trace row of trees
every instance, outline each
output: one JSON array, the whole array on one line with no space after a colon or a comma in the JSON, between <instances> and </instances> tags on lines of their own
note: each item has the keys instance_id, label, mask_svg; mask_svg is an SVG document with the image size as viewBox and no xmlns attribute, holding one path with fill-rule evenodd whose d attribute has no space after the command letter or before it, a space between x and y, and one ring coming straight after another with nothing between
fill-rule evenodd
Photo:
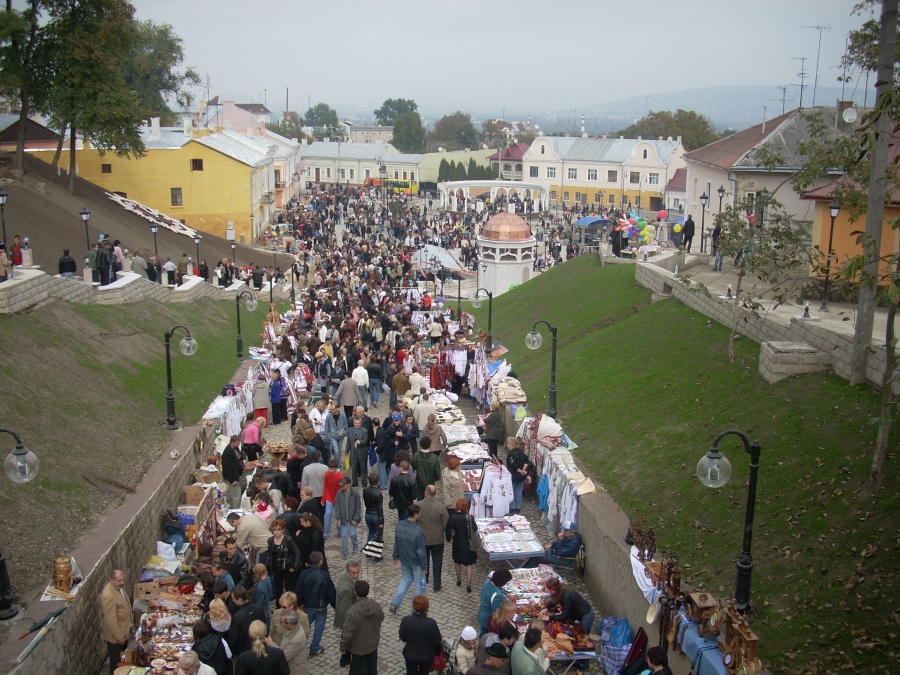
<instances>
[{"instance_id":1,"label":"row of trees","mask_svg":"<svg viewBox=\"0 0 900 675\"><path fill-rule=\"evenodd\" d=\"M68 128L70 137L70 191L74 190L75 142L76 132L102 151L110 150L120 156L142 157L145 149L138 130L146 118L158 116L170 124L173 117L166 101L173 98L181 105L190 105L190 87L200 83L199 75L192 68L180 69L183 59L182 42L169 25L134 19L134 6L124 0L30 0L23 11L0 12L0 93L20 103L22 121L35 112L48 118L50 126L64 136ZM24 159L24 124L20 124L15 166L22 170Z\"/></svg>"},{"instance_id":2,"label":"row of trees","mask_svg":"<svg viewBox=\"0 0 900 675\"><path fill-rule=\"evenodd\" d=\"M450 180L485 180L496 178L496 175L491 168L476 163L475 158L470 158L467 165L463 162L447 161L446 159L442 159L439 166L438 182Z\"/></svg>"}]
</instances>

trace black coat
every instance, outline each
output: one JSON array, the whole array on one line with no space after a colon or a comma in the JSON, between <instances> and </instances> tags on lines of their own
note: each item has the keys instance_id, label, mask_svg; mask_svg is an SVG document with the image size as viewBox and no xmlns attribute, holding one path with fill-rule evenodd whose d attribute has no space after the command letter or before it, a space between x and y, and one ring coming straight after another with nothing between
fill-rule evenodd
<instances>
[{"instance_id":1,"label":"black coat","mask_svg":"<svg viewBox=\"0 0 900 675\"><path fill-rule=\"evenodd\" d=\"M435 620L424 614L415 613L402 618L399 628L399 639L405 643L402 651L404 658L409 661L429 661L440 651L442 639L439 628Z\"/></svg>"},{"instance_id":2,"label":"black coat","mask_svg":"<svg viewBox=\"0 0 900 675\"><path fill-rule=\"evenodd\" d=\"M394 500L397 510L406 509L415 502L417 497L417 487L416 482L409 473L404 474L402 473L395 476L391 481L389 489L389 494Z\"/></svg>"},{"instance_id":3,"label":"black coat","mask_svg":"<svg viewBox=\"0 0 900 675\"><path fill-rule=\"evenodd\" d=\"M202 663L211 667L215 670L217 675L232 675L232 666L224 647L221 636L216 633L212 633L193 644L192 649L197 653L199 658Z\"/></svg>"},{"instance_id":4,"label":"black coat","mask_svg":"<svg viewBox=\"0 0 900 675\"><path fill-rule=\"evenodd\" d=\"M248 601L247 603L239 607L232 617L232 621L226 638L233 655L237 657L251 649L252 641L249 635L249 627L254 620L266 621L266 615L262 607Z\"/></svg>"},{"instance_id":5,"label":"black coat","mask_svg":"<svg viewBox=\"0 0 900 675\"><path fill-rule=\"evenodd\" d=\"M456 564L471 565L477 561L477 552L472 550L469 545L468 532L470 527L474 535L477 530L477 526L473 518L466 513L454 512L450 516L445 530L447 541L452 541L452 559Z\"/></svg>"},{"instance_id":6,"label":"black coat","mask_svg":"<svg viewBox=\"0 0 900 675\"><path fill-rule=\"evenodd\" d=\"M283 651L276 647L266 646L267 656L261 657L250 651L242 654L236 659L234 675L290 675L290 669Z\"/></svg>"}]
</instances>

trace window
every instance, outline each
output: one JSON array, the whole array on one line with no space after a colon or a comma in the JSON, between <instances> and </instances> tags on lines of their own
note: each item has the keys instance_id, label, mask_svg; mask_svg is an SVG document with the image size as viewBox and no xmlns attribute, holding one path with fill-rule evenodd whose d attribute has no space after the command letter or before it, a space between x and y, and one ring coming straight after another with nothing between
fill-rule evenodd
<instances>
[{"instance_id":1,"label":"window","mask_svg":"<svg viewBox=\"0 0 900 675\"><path fill-rule=\"evenodd\" d=\"M410 181L415 181L416 179L416 175L414 171L411 171L409 175L410 175Z\"/></svg>"},{"instance_id":2,"label":"window","mask_svg":"<svg viewBox=\"0 0 900 675\"><path fill-rule=\"evenodd\" d=\"M632 184L639 184L641 176L640 177L640 172L630 172L629 181Z\"/></svg>"},{"instance_id":3,"label":"window","mask_svg":"<svg viewBox=\"0 0 900 675\"><path fill-rule=\"evenodd\" d=\"M310 177L312 174L312 169L310 166L306 166L308 167L305 167L305 173L307 177Z\"/></svg>"},{"instance_id":4,"label":"window","mask_svg":"<svg viewBox=\"0 0 900 675\"><path fill-rule=\"evenodd\" d=\"M394 173L393 177L395 180L399 180L399 171L395 170Z\"/></svg>"},{"instance_id":5,"label":"window","mask_svg":"<svg viewBox=\"0 0 900 675\"><path fill-rule=\"evenodd\" d=\"M577 203L581 203L582 199L582 194L579 192L575 192L575 202Z\"/></svg>"},{"instance_id":6,"label":"window","mask_svg":"<svg viewBox=\"0 0 900 675\"><path fill-rule=\"evenodd\" d=\"M641 208L641 196L639 195L635 197L635 205L637 208Z\"/></svg>"},{"instance_id":7,"label":"window","mask_svg":"<svg viewBox=\"0 0 900 675\"><path fill-rule=\"evenodd\" d=\"M570 197L570 195L569 191L564 191L563 194L563 201L565 202L569 201Z\"/></svg>"},{"instance_id":8,"label":"window","mask_svg":"<svg viewBox=\"0 0 900 675\"><path fill-rule=\"evenodd\" d=\"M608 197L608 201L610 205L614 205L615 203L615 195L611 194Z\"/></svg>"},{"instance_id":9,"label":"window","mask_svg":"<svg viewBox=\"0 0 900 675\"><path fill-rule=\"evenodd\" d=\"M345 179L345 170L344 168L340 168L339 171L339 176L341 180Z\"/></svg>"},{"instance_id":10,"label":"window","mask_svg":"<svg viewBox=\"0 0 900 675\"><path fill-rule=\"evenodd\" d=\"M540 147L540 152L543 156L545 153L545 146L543 145L541 146Z\"/></svg>"},{"instance_id":11,"label":"window","mask_svg":"<svg viewBox=\"0 0 900 675\"><path fill-rule=\"evenodd\" d=\"M612 170L608 170L610 171L607 171L607 182L609 182L614 183L618 181L617 175L617 171Z\"/></svg>"},{"instance_id":12,"label":"window","mask_svg":"<svg viewBox=\"0 0 900 675\"><path fill-rule=\"evenodd\" d=\"M651 185L659 185L659 174L657 173L649 173L648 183Z\"/></svg>"},{"instance_id":13,"label":"window","mask_svg":"<svg viewBox=\"0 0 900 675\"><path fill-rule=\"evenodd\" d=\"M112 172L111 164L101 164L101 172L105 174L111 174Z\"/></svg>"},{"instance_id":14,"label":"window","mask_svg":"<svg viewBox=\"0 0 900 675\"><path fill-rule=\"evenodd\" d=\"M547 167L546 172L546 177L549 178L556 178L556 168L554 167Z\"/></svg>"},{"instance_id":15,"label":"window","mask_svg":"<svg viewBox=\"0 0 900 675\"><path fill-rule=\"evenodd\" d=\"M407 180L408 178L408 172L406 171L404 171L402 176L403 180Z\"/></svg>"},{"instance_id":16,"label":"window","mask_svg":"<svg viewBox=\"0 0 900 675\"><path fill-rule=\"evenodd\" d=\"M199 159L191 159L191 171L204 171L203 164L203 158Z\"/></svg>"},{"instance_id":17,"label":"window","mask_svg":"<svg viewBox=\"0 0 900 675\"><path fill-rule=\"evenodd\" d=\"M365 179L369 179L371 177L371 173L370 169L365 169L364 176Z\"/></svg>"},{"instance_id":18,"label":"window","mask_svg":"<svg viewBox=\"0 0 900 675\"><path fill-rule=\"evenodd\" d=\"M536 166L533 166L529 167L529 177L534 178L540 177L539 176L539 168Z\"/></svg>"},{"instance_id":19,"label":"window","mask_svg":"<svg viewBox=\"0 0 900 675\"><path fill-rule=\"evenodd\" d=\"M522 165L523 164L517 164L515 168L515 171L520 174L521 173L523 168Z\"/></svg>"},{"instance_id":20,"label":"window","mask_svg":"<svg viewBox=\"0 0 900 675\"><path fill-rule=\"evenodd\" d=\"M349 177L352 181L353 180L355 179L355 174L354 172L355 170L351 168L350 170L349 168Z\"/></svg>"},{"instance_id":21,"label":"window","mask_svg":"<svg viewBox=\"0 0 900 675\"><path fill-rule=\"evenodd\" d=\"M598 192L596 193L593 201L596 203L602 204L603 200L603 194L602 192Z\"/></svg>"},{"instance_id":22,"label":"window","mask_svg":"<svg viewBox=\"0 0 900 675\"><path fill-rule=\"evenodd\" d=\"M577 168L569 168L567 174L568 179L574 180L577 179Z\"/></svg>"},{"instance_id":23,"label":"window","mask_svg":"<svg viewBox=\"0 0 900 675\"><path fill-rule=\"evenodd\" d=\"M647 159L648 157L648 151L647 149L643 149L642 152L642 157L643 159Z\"/></svg>"},{"instance_id":24,"label":"window","mask_svg":"<svg viewBox=\"0 0 900 675\"><path fill-rule=\"evenodd\" d=\"M549 194L549 199L552 200L557 200L558 198L557 191L553 190L551 190Z\"/></svg>"},{"instance_id":25,"label":"window","mask_svg":"<svg viewBox=\"0 0 900 675\"><path fill-rule=\"evenodd\" d=\"M179 207L183 206L182 188L171 188L170 191L171 202L171 206L175 206Z\"/></svg>"},{"instance_id":26,"label":"window","mask_svg":"<svg viewBox=\"0 0 900 675\"><path fill-rule=\"evenodd\" d=\"M332 171L330 167L326 167L326 176L327 178L331 178L331 175Z\"/></svg>"},{"instance_id":27,"label":"window","mask_svg":"<svg viewBox=\"0 0 900 675\"><path fill-rule=\"evenodd\" d=\"M587 172L587 180L590 181L597 181L598 177L598 173L596 169L588 169Z\"/></svg>"}]
</instances>

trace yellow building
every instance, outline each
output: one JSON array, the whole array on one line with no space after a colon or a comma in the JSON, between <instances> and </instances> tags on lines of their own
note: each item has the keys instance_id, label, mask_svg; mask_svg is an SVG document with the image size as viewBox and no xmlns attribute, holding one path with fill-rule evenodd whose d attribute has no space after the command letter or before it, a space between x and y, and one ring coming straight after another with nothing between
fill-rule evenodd
<instances>
[{"instance_id":1,"label":"yellow building","mask_svg":"<svg viewBox=\"0 0 900 675\"><path fill-rule=\"evenodd\" d=\"M229 223L233 223L236 241L249 244L255 242L258 236L272 221L276 183L274 160L276 149L265 137L250 137L227 130L215 133L178 128L160 128L156 119L152 125L141 130L147 153L141 159L123 158L109 152L103 155L87 143L75 154L79 176L111 192L120 194L163 213L199 231L226 238ZM50 163L54 150L32 151L32 155ZM64 150L60 166L68 165L68 152Z\"/></svg>"}]
</instances>

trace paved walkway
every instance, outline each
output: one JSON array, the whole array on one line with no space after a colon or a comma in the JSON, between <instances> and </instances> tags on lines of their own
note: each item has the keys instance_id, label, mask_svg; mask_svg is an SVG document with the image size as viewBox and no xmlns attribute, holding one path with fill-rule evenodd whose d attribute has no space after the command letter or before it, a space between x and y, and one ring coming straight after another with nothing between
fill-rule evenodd
<instances>
[{"instance_id":1,"label":"paved walkway","mask_svg":"<svg viewBox=\"0 0 900 675\"><path fill-rule=\"evenodd\" d=\"M405 663L402 656L403 643L399 642L398 631L401 618L411 612L412 588L407 594L397 614L393 616L387 608L400 580L400 567L390 561L394 538L394 530L397 522L396 511L387 508L387 496L385 502L385 560L375 564L362 556L362 577L372 585L372 597L381 603L385 613L379 650L379 672L394 675L405 672ZM464 576L462 587L455 586L455 573L449 545L445 546L441 591L434 593L431 579L427 591L431 605L429 615L436 620L445 639L452 642L466 625L476 627L480 588L490 570L498 565L490 563L486 553L481 551L474 571L472 593L466 593ZM322 643L326 653L310 659L310 672L320 673L339 672L339 645L340 632L332 626L333 612L329 608L327 626ZM345 569L340 553L340 540L333 525L333 534L326 542L326 554L334 581ZM522 512L531 522L536 535L546 544L551 540L541 523L536 497L532 495L524 499ZM461 396L458 405L465 415L468 423L474 423L476 412L474 400ZM290 433L286 423L263 432L267 438L288 440ZM383 396L376 407L370 407L368 414L383 419L389 411L388 396ZM566 581L585 597L589 597L586 587L575 574L563 574ZM361 547L365 544L367 530L364 524L357 529ZM438 499L442 499L441 487L438 483ZM601 672L596 664L591 672Z\"/></svg>"}]
</instances>

